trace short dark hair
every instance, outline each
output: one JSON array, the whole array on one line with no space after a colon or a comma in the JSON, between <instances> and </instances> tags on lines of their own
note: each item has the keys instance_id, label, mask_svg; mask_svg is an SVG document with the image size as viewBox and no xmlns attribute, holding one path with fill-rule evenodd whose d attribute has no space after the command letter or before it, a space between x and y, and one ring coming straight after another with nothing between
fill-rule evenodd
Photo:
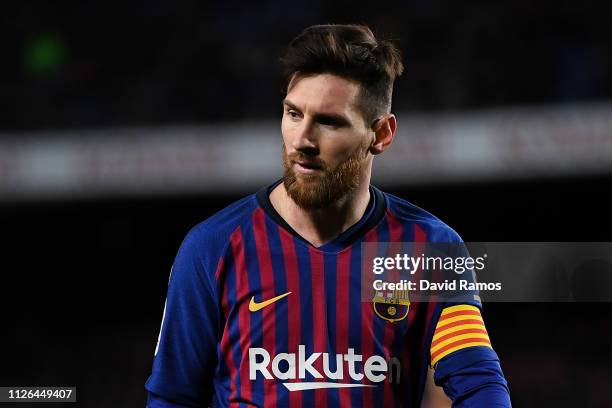
<instances>
[{"instance_id":1,"label":"short dark hair","mask_svg":"<svg viewBox=\"0 0 612 408\"><path fill-rule=\"evenodd\" d=\"M361 85L357 103L368 125L381 115L390 112L394 79L404 71L400 52L390 41L376 39L370 28L364 25L317 25L309 27L291 41L285 55L281 60L284 70L285 83L283 91L287 92L291 81L296 75L313 75L327 73L355 81Z\"/></svg>"}]
</instances>

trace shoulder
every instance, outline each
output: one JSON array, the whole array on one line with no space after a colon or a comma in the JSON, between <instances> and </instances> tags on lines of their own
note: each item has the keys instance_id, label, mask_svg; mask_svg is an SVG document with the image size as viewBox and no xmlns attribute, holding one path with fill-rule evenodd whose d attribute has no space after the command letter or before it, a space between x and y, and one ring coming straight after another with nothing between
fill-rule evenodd
<instances>
[{"instance_id":1,"label":"shoulder","mask_svg":"<svg viewBox=\"0 0 612 408\"><path fill-rule=\"evenodd\" d=\"M384 192L383 193L387 201L387 210L390 216L395 218L404 224L407 223L414 224L424 232L429 242L462 242L461 238L457 232L439 218L427 211L407 201L392 194Z\"/></svg>"},{"instance_id":2,"label":"shoulder","mask_svg":"<svg viewBox=\"0 0 612 408\"><path fill-rule=\"evenodd\" d=\"M179 256L198 261L209 274L214 272L220 259L222 258L230 242L230 238L233 232L237 230L240 226L250 221L253 213L258 206L254 193L233 203L191 228L184 239L179 250Z\"/></svg>"},{"instance_id":3,"label":"shoulder","mask_svg":"<svg viewBox=\"0 0 612 408\"><path fill-rule=\"evenodd\" d=\"M206 304L213 299L219 299L218 282L218 277L224 263L225 257L229 247L231 234L244 223L258 206L252 194L230 205L193 227L186 235L174 259L170 274L167 301L167 309L179 313L187 313L182 309L189 308L191 313L201 310L216 310L217 304ZM208 317L212 319L219 315L212 313Z\"/></svg>"},{"instance_id":4,"label":"shoulder","mask_svg":"<svg viewBox=\"0 0 612 408\"><path fill-rule=\"evenodd\" d=\"M217 269L230 248L231 237L233 233L243 225L251 220L253 213L258 207L254 193L231 204L193 227L187 234L180 247L174 263L173 272L191 274L195 270L205 281L212 282L216 280Z\"/></svg>"}]
</instances>

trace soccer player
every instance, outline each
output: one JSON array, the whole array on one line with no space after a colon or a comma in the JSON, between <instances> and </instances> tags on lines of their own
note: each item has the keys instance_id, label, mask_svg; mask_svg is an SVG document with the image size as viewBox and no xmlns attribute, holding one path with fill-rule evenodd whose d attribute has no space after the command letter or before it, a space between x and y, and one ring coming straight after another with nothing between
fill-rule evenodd
<instances>
[{"instance_id":1,"label":"soccer player","mask_svg":"<svg viewBox=\"0 0 612 408\"><path fill-rule=\"evenodd\" d=\"M379 310L380 304L362 299L361 257L364 243L391 242L462 242L453 230L431 214L370 184L373 158L390 148L398 122L390 110L393 82L403 69L398 50L388 41L378 41L367 27L352 25L322 25L308 28L292 41L283 60L287 80L282 121L284 175L280 180L233 204L193 228L183 242L171 270L167 300L150 378L146 383L149 407L310 407L354 407L389 406L420 407L430 367L435 369L435 383L443 388L457 407L510 407L509 393L496 353L492 350L477 300L458 304L443 302L411 302L400 298Z\"/></svg>"}]
</instances>

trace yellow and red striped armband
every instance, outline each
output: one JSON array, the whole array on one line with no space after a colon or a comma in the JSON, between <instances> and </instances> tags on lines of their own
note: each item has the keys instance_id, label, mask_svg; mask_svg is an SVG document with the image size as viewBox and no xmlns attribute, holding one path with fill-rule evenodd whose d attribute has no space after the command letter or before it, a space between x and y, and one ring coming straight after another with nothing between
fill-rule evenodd
<instances>
[{"instance_id":1,"label":"yellow and red striped armband","mask_svg":"<svg viewBox=\"0 0 612 408\"><path fill-rule=\"evenodd\" d=\"M480 311L477 307L469 305L458 305L445 308L442 312L433 336L430 350L431 356L431 366L434 367L438 361L449 354L462 349L475 346L483 346L492 347Z\"/></svg>"}]
</instances>

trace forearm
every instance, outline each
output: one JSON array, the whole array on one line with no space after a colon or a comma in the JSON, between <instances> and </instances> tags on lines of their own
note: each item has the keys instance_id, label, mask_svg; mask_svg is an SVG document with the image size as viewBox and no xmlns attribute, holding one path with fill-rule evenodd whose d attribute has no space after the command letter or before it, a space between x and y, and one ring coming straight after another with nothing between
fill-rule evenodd
<instances>
[{"instance_id":1,"label":"forearm","mask_svg":"<svg viewBox=\"0 0 612 408\"><path fill-rule=\"evenodd\" d=\"M450 355L438 363L434 377L436 384L443 387L446 393L453 401L453 407L463 408L486 407L511 408L508 385L505 379L496 354L492 349L481 347L469 349Z\"/></svg>"}]
</instances>

